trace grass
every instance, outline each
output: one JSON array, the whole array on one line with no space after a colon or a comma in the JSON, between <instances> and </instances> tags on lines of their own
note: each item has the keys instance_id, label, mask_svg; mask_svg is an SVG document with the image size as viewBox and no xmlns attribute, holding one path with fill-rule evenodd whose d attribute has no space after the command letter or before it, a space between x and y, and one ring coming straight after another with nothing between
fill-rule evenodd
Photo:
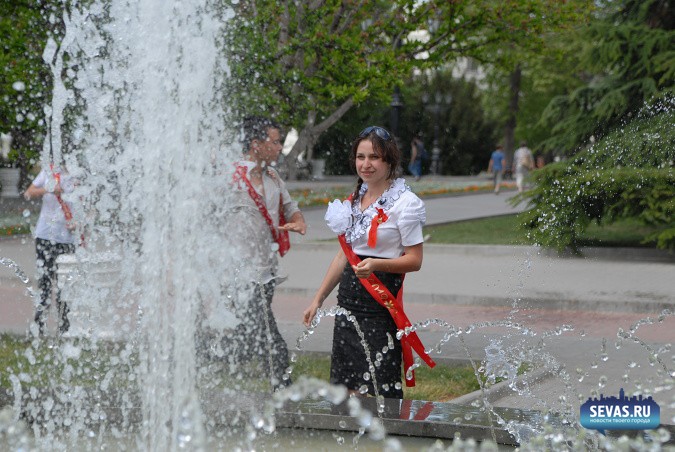
<instances>
[{"instance_id":1,"label":"grass","mask_svg":"<svg viewBox=\"0 0 675 452\"><path fill-rule=\"evenodd\" d=\"M428 236L427 243L450 244L512 245L525 245L529 243L527 239L527 231L521 229L517 214L464 221L441 225L426 227L423 232ZM643 225L636 219L620 219L614 223L606 225L591 224L580 237L580 246L611 247L655 247L655 243L644 242L645 238L658 228Z\"/></svg>"},{"instance_id":2,"label":"grass","mask_svg":"<svg viewBox=\"0 0 675 452\"><path fill-rule=\"evenodd\" d=\"M515 215L503 216L456 222L445 225L430 226L424 228L425 237L429 236L425 243L454 244L513 245L523 245L527 244L526 233L518 228L518 222L516 214Z\"/></svg>"},{"instance_id":3,"label":"grass","mask_svg":"<svg viewBox=\"0 0 675 452\"><path fill-rule=\"evenodd\" d=\"M480 387L473 370L472 366L447 366L439 364L433 369L423 366L415 370L416 387L409 388L404 386L404 399L432 401L447 401L476 390ZM305 354L298 357L294 367L293 378L297 378L302 375L328 381L330 370L330 358L326 355Z\"/></svg>"},{"instance_id":4,"label":"grass","mask_svg":"<svg viewBox=\"0 0 675 452\"><path fill-rule=\"evenodd\" d=\"M111 386L124 387L130 384L127 377L130 364L120 365L118 356L125 353L126 346L122 343L110 343L98 342L96 346L84 340L72 342L73 347L65 353L55 353L59 348L47 341L36 341L7 334L0 334L0 388L11 388L10 375L21 375L22 386L40 388L62 383L74 386L93 387L104 378L109 379ZM131 354L128 360L132 366L138 363L137 357Z\"/></svg>"},{"instance_id":5,"label":"grass","mask_svg":"<svg viewBox=\"0 0 675 452\"><path fill-rule=\"evenodd\" d=\"M324 206L335 199L345 199L355 187L355 185L351 186L322 187L314 189L295 189L289 190L291 197L298 202L299 207ZM488 181L482 184L463 185L459 184L453 185L441 182L413 181L406 181L415 193L422 198L433 196L457 193L466 193L484 191L493 191L492 183ZM503 187L510 187L506 182Z\"/></svg>"},{"instance_id":6,"label":"grass","mask_svg":"<svg viewBox=\"0 0 675 452\"><path fill-rule=\"evenodd\" d=\"M94 387L106 378L112 377L110 387L128 388L130 383L125 376L132 370L128 364L120 365L118 357L125 348L123 344L99 344L94 351L84 351L76 358L65 358L57 353L58 347L49 347L42 341L39 346L24 338L3 334L0 339L0 388L11 388L10 375L20 375L23 387L51 387L62 384L87 387ZM417 385L412 388L404 387L404 398L409 399L432 401L447 401L480 388L471 366L451 367L438 364L433 370L422 366L416 370ZM330 364L330 356L321 354L304 354L298 356L293 368L292 376L295 381L301 376L312 377L329 382ZM258 371L258 378L249 376L242 379L224 379L227 385L235 385L238 390L249 391L262 391L269 386L264 376ZM201 377L215 381L224 377L225 368L214 362L219 371L214 374L209 371ZM131 356L130 360L133 366L138 364L137 357ZM89 348L85 343L81 350Z\"/></svg>"}]
</instances>

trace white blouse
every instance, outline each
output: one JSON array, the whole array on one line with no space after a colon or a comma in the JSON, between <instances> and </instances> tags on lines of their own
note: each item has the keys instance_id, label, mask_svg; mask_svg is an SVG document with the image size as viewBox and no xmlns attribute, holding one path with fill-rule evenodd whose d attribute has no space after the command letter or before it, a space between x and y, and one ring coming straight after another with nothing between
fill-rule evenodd
<instances>
[{"instance_id":1,"label":"white blouse","mask_svg":"<svg viewBox=\"0 0 675 452\"><path fill-rule=\"evenodd\" d=\"M392 184L377 200L361 212L359 199L351 204L351 218L345 232L346 239L357 255L384 258L396 258L402 255L405 247L416 245L423 242L423 235L422 228L426 220L425 207L423 201L416 196L405 183L404 178L398 178ZM382 209L389 219L378 226L376 248L370 248L367 243L373 218L378 214L377 208ZM365 183L361 186L359 198L367 191L367 184ZM331 207L326 217L330 224L329 218Z\"/></svg>"},{"instance_id":2,"label":"white blouse","mask_svg":"<svg viewBox=\"0 0 675 452\"><path fill-rule=\"evenodd\" d=\"M64 243L71 244L75 242L75 237L72 231L67 228L67 224L63 210L54 193L45 193L42 199L42 204L39 216L34 233L34 237L59 243ZM62 198L72 210L72 203L67 200L74 189L74 181L68 174L61 174L60 184L63 192ZM43 188L48 181L55 177L50 169L43 169L34 180L32 183L36 188ZM55 168L54 171L59 172L60 168Z\"/></svg>"}]
</instances>

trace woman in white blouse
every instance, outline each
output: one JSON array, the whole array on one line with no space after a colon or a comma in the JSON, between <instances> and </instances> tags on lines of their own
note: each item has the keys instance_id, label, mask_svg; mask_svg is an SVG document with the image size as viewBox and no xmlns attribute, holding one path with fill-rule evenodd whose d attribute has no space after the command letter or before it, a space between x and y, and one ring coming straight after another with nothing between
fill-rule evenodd
<instances>
[{"instance_id":1,"label":"woman in white blouse","mask_svg":"<svg viewBox=\"0 0 675 452\"><path fill-rule=\"evenodd\" d=\"M366 388L369 394L393 398L403 398L401 379L402 350L400 341L396 339L397 327L388 309L374 299L358 278L368 278L374 273L396 298L405 273L420 270L423 258L423 225L425 221L425 206L398 175L402 155L391 135L384 128L373 126L363 130L351 146L350 161L358 176L357 186L349 201L331 203L325 216L330 228L340 235L344 234L343 240L362 261L351 266L342 248L333 260L311 304L304 312L304 325L310 326L319 308L339 282L338 305L351 313L365 337L369 355L368 359L355 325L344 315L337 315L335 322L331 363L331 383L345 385L349 390L364 393Z\"/></svg>"}]
</instances>

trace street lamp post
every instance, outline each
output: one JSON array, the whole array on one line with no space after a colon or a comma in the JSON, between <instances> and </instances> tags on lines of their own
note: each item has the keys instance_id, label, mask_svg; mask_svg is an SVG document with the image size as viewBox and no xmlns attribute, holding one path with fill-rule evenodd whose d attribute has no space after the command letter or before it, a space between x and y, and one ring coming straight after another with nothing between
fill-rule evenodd
<instances>
[{"instance_id":1,"label":"street lamp post","mask_svg":"<svg viewBox=\"0 0 675 452\"><path fill-rule=\"evenodd\" d=\"M397 85L393 90L392 100L390 104L391 109L391 113L390 124L391 132L400 148L401 143L399 143L399 132L400 112L403 106L402 98L401 96L400 89Z\"/></svg>"},{"instance_id":2,"label":"street lamp post","mask_svg":"<svg viewBox=\"0 0 675 452\"><path fill-rule=\"evenodd\" d=\"M440 91L436 91L433 104L429 104L429 93L424 93L422 97L423 104L434 114L434 136L432 149L431 164L430 170L431 174L436 175L440 174L440 156L441 152L439 143L440 121L440 115L441 111L448 107L452 100L452 96L447 93L444 97Z\"/></svg>"}]
</instances>

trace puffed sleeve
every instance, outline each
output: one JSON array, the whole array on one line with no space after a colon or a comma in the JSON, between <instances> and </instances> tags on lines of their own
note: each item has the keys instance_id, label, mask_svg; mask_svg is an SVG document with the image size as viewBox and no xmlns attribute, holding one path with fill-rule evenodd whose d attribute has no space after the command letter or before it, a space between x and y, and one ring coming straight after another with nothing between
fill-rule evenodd
<instances>
[{"instance_id":1,"label":"puffed sleeve","mask_svg":"<svg viewBox=\"0 0 675 452\"><path fill-rule=\"evenodd\" d=\"M426 221L426 213L425 206L422 200L415 195L411 193L402 205L402 209L399 215L398 226L401 236L402 246L412 246L423 242L423 226Z\"/></svg>"}]
</instances>

